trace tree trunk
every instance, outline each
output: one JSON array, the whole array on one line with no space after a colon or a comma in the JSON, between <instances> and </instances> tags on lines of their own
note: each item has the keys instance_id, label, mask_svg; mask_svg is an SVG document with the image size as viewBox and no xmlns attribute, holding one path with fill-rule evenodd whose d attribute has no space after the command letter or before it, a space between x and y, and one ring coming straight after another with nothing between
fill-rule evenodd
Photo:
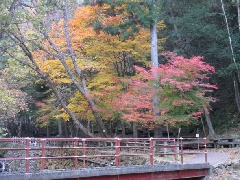
<instances>
[{"instance_id":1,"label":"tree trunk","mask_svg":"<svg viewBox=\"0 0 240 180\"><path fill-rule=\"evenodd\" d=\"M210 138L215 137L215 132L212 125L210 118L209 113L206 109L204 109L204 113L205 117L208 127L209 131L209 136L212 137Z\"/></svg>"},{"instance_id":2,"label":"tree trunk","mask_svg":"<svg viewBox=\"0 0 240 180\"><path fill-rule=\"evenodd\" d=\"M155 90L155 92L153 96L153 109L154 117L155 121L157 121L159 116L160 116L159 105L160 101L159 100L159 94L158 96L159 90L159 81L160 81L159 77L158 72L154 70L154 68L158 68L158 53L157 36L157 32L156 21L151 25L150 29L151 39L151 59L153 71L152 71L154 79L153 86L153 87ZM162 137L162 130L160 130L161 127L157 122L156 126L158 126L154 128L154 137Z\"/></svg>"},{"instance_id":3,"label":"tree trunk","mask_svg":"<svg viewBox=\"0 0 240 180\"><path fill-rule=\"evenodd\" d=\"M50 137L49 126L48 124L46 127L46 135L48 139Z\"/></svg>"},{"instance_id":4,"label":"tree trunk","mask_svg":"<svg viewBox=\"0 0 240 180\"><path fill-rule=\"evenodd\" d=\"M104 137L108 137L108 135L107 130L100 116L98 110L97 112L97 108L93 100L89 95L90 94L86 94L85 97L90 106L94 116L99 126L100 131L100 135L101 133Z\"/></svg>"},{"instance_id":5,"label":"tree trunk","mask_svg":"<svg viewBox=\"0 0 240 180\"><path fill-rule=\"evenodd\" d=\"M67 106L60 94L57 90L53 84L50 80L51 79L45 78L45 80L47 80L49 86L52 90L55 95L61 104L62 106L70 116L76 125L81 129L83 133L89 137L94 137L92 133L88 131L88 129L83 126L79 121L75 115Z\"/></svg>"},{"instance_id":6,"label":"tree trunk","mask_svg":"<svg viewBox=\"0 0 240 180\"><path fill-rule=\"evenodd\" d=\"M91 131L91 121L89 119L87 123L87 128L90 133Z\"/></svg>"},{"instance_id":7,"label":"tree trunk","mask_svg":"<svg viewBox=\"0 0 240 180\"><path fill-rule=\"evenodd\" d=\"M156 22L152 24L150 28L151 40L151 58L152 66L153 68L157 68L158 66L158 52L157 37L157 27ZM154 77L157 78L158 78L158 76ZM155 75L157 75L156 73Z\"/></svg>"},{"instance_id":8,"label":"tree trunk","mask_svg":"<svg viewBox=\"0 0 240 180\"><path fill-rule=\"evenodd\" d=\"M67 122L69 123L69 128L70 134L70 138L73 138L74 136L74 129L72 121Z\"/></svg>"},{"instance_id":9,"label":"tree trunk","mask_svg":"<svg viewBox=\"0 0 240 180\"><path fill-rule=\"evenodd\" d=\"M62 123L61 120L58 120L58 137L63 137Z\"/></svg>"},{"instance_id":10,"label":"tree trunk","mask_svg":"<svg viewBox=\"0 0 240 180\"><path fill-rule=\"evenodd\" d=\"M79 137L79 129L76 125L75 130L75 137Z\"/></svg>"},{"instance_id":11,"label":"tree trunk","mask_svg":"<svg viewBox=\"0 0 240 180\"><path fill-rule=\"evenodd\" d=\"M174 52L175 52L179 49L181 45L178 43L182 41L181 38L181 37L178 30L177 24L175 23L175 19L173 11L174 6L173 8L173 3L175 3L173 0L173 2L169 2L167 5L171 8L169 9L170 17L172 18L171 22L173 25L173 27L175 31L176 36L178 39L174 41L174 45L173 49L174 47Z\"/></svg>"},{"instance_id":12,"label":"tree trunk","mask_svg":"<svg viewBox=\"0 0 240 180\"><path fill-rule=\"evenodd\" d=\"M19 121L20 121L18 129L18 137L22 137L22 127L23 121L22 123L23 120L21 116L19 119Z\"/></svg>"},{"instance_id":13,"label":"tree trunk","mask_svg":"<svg viewBox=\"0 0 240 180\"><path fill-rule=\"evenodd\" d=\"M239 34L240 32L240 7L239 0L237 0L236 3L238 15L238 22Z\"/></svg>"},{"instance_id":14,"label":"tree trunk","mask_svg":"<svg viewBox=\"0 0 240 180\"><path fill-rule=\"evenodd\" d=\"M69 137L69 135L67 126L67 122L65 120L64 122L64 137L67 138Z\"/></svg>"},{"instance_id":15,"label":"tree trunk","mask_svg":"<svg viewBox=\"0 0 240 180\"><path fill-rule=\"evenodd\" d=\"M26 45L25 42L27 42L22 35L20 39L17 34L9 34L9 37L17 44L18 44L25 54L29 59L32 64L24 62L20 59L18 59L13 55L9 53L8 54L12 57L17 60L21 63L28 66L38 73L41 78L45 80L49 87L50 88L51 88L57 99L60 103L65 111L66 111L77 126L82 130L85 135L89 137L93 137L93 134L86 129L78 120L73 112L67 107L66 103L61 95L54 84L48 76L42 72L37 63L33 57L32 53ZM19 33L21 33L20 31Z\"/></svg>"},{"instance_id":16,"label":"tree trunk","mask_svg":"<svg viewBox=\"0 0 240 180\"><path fill-rule=\"evenodd\" d=\"M238 111L240 114L240 101L239 86L239 81L240 81L239 77L237 78L236 79L236 75L234 75L234 82L235 98L236 102ZM240 7L239 0L237 0L236 3L238 15L238 21L239 35L240 33Z\"/></svg>"},{"instance_id":17,"label":"tree trunk","mask_svg":"<svg viewBox=\"0 0 240 180\"><path fill-rule=\"evenodd\" d=\"M133 133L133 137L136 138L138 138L137 125L137 123L136 122L132 122Z\"/></svg>"},{"instance_id":18,"label":"tree trunk","mask_svg":"<svg viewBox=\"0 0 240 180\"><path fill-rule=\"evenodd\" d=\"M154 68L158 68L158 58L157 41L157 32L156 23L152 25L151 30L151 57L153 72L154 81L153 84L155 90L156 88L156 91L153 98L153 112L156 119L157 121L157 117L159 116L159 100L158 96L159 82L159 77L157 71L154 70Z\"/></svg>"},{"instance_id":19,"label":"tree trunk","mask_svg":"<svg viewBox=\"0 0 240 180\"><path fill-rule=\"evenodd\" d=\"M113 128L112 121L110 121L109 124L109 132L111 136L113 133Z\"/></svg>"},{"instance_id":20,"label":"tree trunk","mask_svg":"<svg viewBox=\"0 0 240 180\"><path fill-rule=\"evenodd\" d=\"M125 126L125 122L123 122L121 123L122 127L122 137L124 138L126 135Z\"/></svg>"},{"instance_id":21,"label":"tree trunk","mask_svg":"<svg viewBox=\"0 0 240 180\"><path fill-rule=\"evenodd\" d=\"M228 21L225 10L223 0L221 0L222 11L224 16L226 27L228 35L230 48L231 49L232 59L233 64L235 65L237 77L238 80L237 81L234 74L233 76L234 86L235 98L239 114L240 112L240 98L239 94L238 83L240 80L240 75L238 66L236 62L234 50L233 49L232 40L229 27L228 22ZM239 34L240 32L240 23L239 25L240 21L239 6L239 0L237 2L238 18Z\"/></svg>"},{"instance_id":22,"label":"tree trunk","mask_svg":"<svg viewBox=\"0 0 240 180\"><path fill-rule=\"evenodd\" d=\"M154 127L154 136L155 138L159 138L163 137L163 134L161 125L157 125L159 126Z\"/></svg>"},{"instance_id":23,"label":"tree trunk","mask_svg":"<svg viewBox=\"0 0 240 180\"><path fill-rule=\"evenodd\" d=\"M77 64L75 55L73 49L71 45L71 39L69 35L68 26L68 10L67 6L69 1L66 1L58 6L65 5L63 10L64 28L65 36L69 55L66 55L66 52L62 52L51 40L48 35L46 26L44 28L44 22L39 22L42 26L36 27L36 31L41 33L49 43L49 47L43 49L42 42L30 41L25 38L19 27L15 29L15 32L10 30L5 32L15 43L17 45L21 48L30 61L26 63L26 61L20 60L15 57L17 56L12 55L13 58L24 64L29 66L39 74L41 78L42 78L46 81L48 85L53 91L62 106L66 111L77 126L82 130L84 134L89 137L93 137L93 134L86 129L78 120L75 115L67 106L66 102L62 98L56 87L50 78L45 74L41 71L38 65L33 57L32 52L26 43L26 42L33 43L31 45L35 46L49 54L49 55L58 59L62 62L65 62L65 56L70 56L73 63L75 72L72 71L71 68L67 69L66 70L68 74L72 80L77 89L81 89L80 93L84 96L90 107L103 135L103 136L107 137L107 133L106 129L98 112L95 104L92 98L89 94L87 90L87 86L85 82L85 79L80 69ZM80 78L79 79L71 78L75 76ZM39 10L36 8L36 13ZM34 28L34 24L33 25Z\"/></svg>"},{"instance_id":24,"label":"tree trunk","mask_svg":"<svg viewBox=\"0 0 240 180\"><path fill-rule=\"evenodd\" d=\"M92 98L89 94L86 84L85 79L82 73L82 71L79 67L76 60L76 56L72 47L72 44L71 39L69 35L69 31L68 22L69 21L68 14L68 3L66 0L63 13L64 17L64 28L67 47L70 53L70 56L74 66L74 70L75 70L78 76L79 80L81 80L82 86L83 87L80 89L79 89L82 94L86 99L89 105L90 106L94 116L100 128L101 132L100 132L104 137L108 137L107 129L106 128L100 116L96 106ZM81 89L82 89L84 90L82 91Z\"/></svg>"},{"instance_id":25,"label":"tree trunk","mask_svg":"<svg viewBox=\"0 0 240 180\"><path fill-rule=\"evenodd\" d=\"M239 88L239 84L236 76L234 74L233 76L234 89L235 93L235 99L237 106L238 111L240 114L240 99Z\"/></svg>"}]
</instances>

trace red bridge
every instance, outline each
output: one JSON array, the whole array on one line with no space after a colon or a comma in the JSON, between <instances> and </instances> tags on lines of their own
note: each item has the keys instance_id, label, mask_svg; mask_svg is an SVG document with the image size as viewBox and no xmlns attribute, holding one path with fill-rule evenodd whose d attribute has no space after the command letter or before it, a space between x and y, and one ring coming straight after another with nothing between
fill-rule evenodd
<instances>
[{"instance_id":1,"label":"red bridge","mask_svg":"<svg viewBox=\"0 0 240 180\"><path fill-rule=\"evenodd\" d=\"M208 175L210 166L207 162L206 138L180 138L178 139L168 138L82 138L0 138L0 153L4 154L0 161L2 172L0 175L0 180L15 180L32 179L36 180L63 179L100 179L119 179L123 180L132 179L140 180L169 179L196 178L201 179ZM202 163L196 164L185 164L184 161L190 158L196 153L200 153L205 155ZM194 150L185 149L185 147L198 148ZM65 164L60 168L56 166L61 163Z\"/></svg>"}]
</instances>

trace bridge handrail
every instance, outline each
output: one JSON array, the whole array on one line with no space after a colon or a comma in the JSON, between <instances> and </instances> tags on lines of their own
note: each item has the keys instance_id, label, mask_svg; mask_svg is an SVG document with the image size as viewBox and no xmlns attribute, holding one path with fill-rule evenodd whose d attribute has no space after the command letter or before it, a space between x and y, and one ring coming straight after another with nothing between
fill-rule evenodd
<instances>
[{"instance_id":1,"label":"bridge handrail","mask_svg":"<svg viewBox=\"0 0 240 180\"><path fill-rule=\"evenodd\" d=\"M177 156L181 156L181 162L183 165L183 158L184 154L189 154L189 152L184 152L183 147L185 141L193 140L198 142L202 141L204 145L205 161L206 163L207 161L206 138L147 138L19 138L13 137L15 138L0 138L0 151L25 151L25 157L18 157L0 158L1 162L16 160L26 160L26 173L28 173L30 169L30 160L41 160L41 169L44 170L45 168L45 159L58 159L69 158L74 159L74 168L78 170L78 161L80 157L83 162L83 168L87 167L86 166L86 162L87 158L104 157L114 157L116 167L120 166L120 156L141 156L146 155L146 150L148 153L151 166L154 164L154 155L174 155L174 161L177 161ZM74 150L73 155L67 156L62 156L48 157L46 154L46 150L53 150L55 149L70 149ZM110 149L114 150L115 154L99 155L87 155L86 152L89 149ZM22 143L24 147L1 147L1 143L5 143L13 142L11 143ZM37 157L31 157L29 152L34 150L41 150L41 156ZM123 149L127 150L140 151L144 151L144 153L127 154L127 155L123 153ZM57 144L50 144L50 142L67 142L69 146L65 146ZM165 152L165 149L171 148L170 149L174 152L170 153ZM156 151L160 148L164 148L164 152L162 153ZM97 144L96 146L89 146L91 142ZM82 155L78 155L78 150L81 150ZM100 146L100 143L105 143L104 146ZM200 152L191 152L191 154L198 153ZM106 145L110 142L110 146ZM158 144L159 141L162 144Z\"/></svg>"}]
</instances>

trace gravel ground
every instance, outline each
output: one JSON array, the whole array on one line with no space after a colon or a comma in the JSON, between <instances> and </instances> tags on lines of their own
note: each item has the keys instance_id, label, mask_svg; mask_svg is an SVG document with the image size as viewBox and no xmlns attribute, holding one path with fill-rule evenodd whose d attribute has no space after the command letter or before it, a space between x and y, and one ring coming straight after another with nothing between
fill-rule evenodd
<instances>
[{"instance_id":1,"label":"gravel ground","mask_svg":"<svg viewBox=\"0 0 240 180\"><path fill-rule=\"evenodd\" d=\"M211 149L208 151L213 151L217 153L228 154L230 155L228 159L224 162L217 164L213 165L212 175L211 175L209 179L214 180L239 180L240 178L240 147L236 147L238 148L225 148L215 149ZM217 156L216 158L218 158Z\"/></svg>"},{"instance_id":2,"label":"gravel ground","mask_svg":"<svg viewBox=\"0 0 240 180\"><path fill-rule=\"evenodd\" d=\"M231 156L229 153L213 152L208 152L207 155L207 161L210 165L215 166L217 166L226 162ZM205 161L205 154L203 153L199 154L197 154L191 159L190 159L184 163L196 164L194 163L204 163Z\"/></svg>"}]
</instances>

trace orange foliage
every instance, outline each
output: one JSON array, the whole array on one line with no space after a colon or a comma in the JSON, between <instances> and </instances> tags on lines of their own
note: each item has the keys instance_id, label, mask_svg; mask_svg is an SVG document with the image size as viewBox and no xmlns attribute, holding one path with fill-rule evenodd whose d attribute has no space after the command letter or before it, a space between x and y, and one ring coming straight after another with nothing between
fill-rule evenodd
<instances>
[{"instance_id":1,"label":"orange foliage","mask_svg":"<svg viewBox=\"0 0 240 180\"><path fill-rule=\"evenodd\" d=\"M103 26L115 25L121 23L122 19L125 18L123 13L123 18L119 15L105 18L104 11L109 8L106 4L101 7L97 6L84 6L77 9L73 17L69 22L69 32L71 39L74 52L77 57L77 62L79 67L86 72L88 86L90 93L98 105L98 109L105 117L110 117L112 113L109 109L112 109L111 105L116 96L121 93L122 85L119 79L116 78L116 73L113 67L113 62L121 62L120 52L124 52L128 53L130 57L139 62L140 60L143 64L147 64L146 58L150 51L150 35L149 30L144 29L140 29L139 33L134 38L123 41L120 41L118 35L113 36L105 33L102 31L95 32L93 26L96 21L101 21ZM34 52L34 55L42 71L48 73L51 79L56 83L72 83L60 61L43 51ZM65 36L64 27L64 21L60 20L59 22L53 24L49 35L51 39L63 53L68 53ZM74 113L79 112L79 115L88 114L87 116L90 117L88 113L89 109L85 102L85 100L78 95L71 99L69 104ZM55 53L48 42L45 42L44 47L52 53ZM73 65L70 59L66 55L66 61L70 68L74 71ZM79 103L83 104L83 108L78 109L77 107ZM62 117L66 117L63 111ZM78 98L79 102L75 103ZM75 107L76 111L73 110Z\"/></svg>"}]
</instances>

